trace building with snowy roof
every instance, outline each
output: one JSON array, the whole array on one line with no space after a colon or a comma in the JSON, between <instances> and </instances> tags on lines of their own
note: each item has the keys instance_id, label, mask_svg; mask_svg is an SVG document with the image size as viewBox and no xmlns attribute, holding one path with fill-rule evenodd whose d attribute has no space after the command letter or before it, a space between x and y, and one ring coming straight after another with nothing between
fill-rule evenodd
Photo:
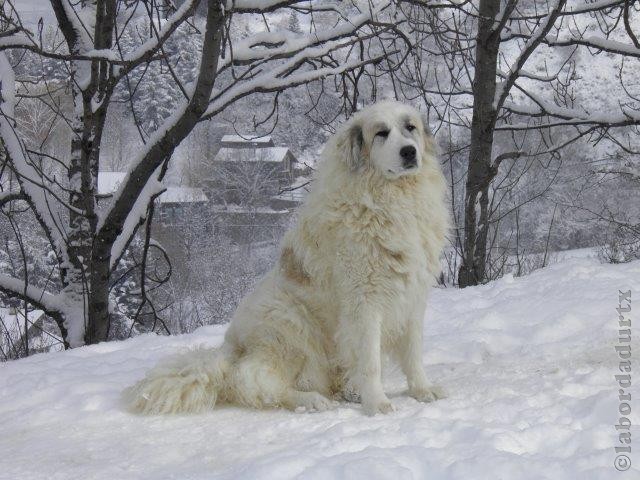
<instances>
[{"instance_id":1,"label":"building with snowy roof","mask_svg":"<svg viewBox=\"0 0 640 480\"><path fill-rule=\"evenodd\" d=\"M272 198L291 186L297 161L288 147L274 146L270 137L261 137L257 139L245 139L238 135L225 135L222 141L223 146L219 150L213 160L212 177L207 181L213 203L222 204L249 205L253 207L264 207L270 205Z\"/></svg>"},{"instance_id":2,"label":"building with snowy roof","mask_svg":"<svg viewBox=\"0 0 640 480\"><path fill-rule=\"evenodd\" d=\"M271 137L252 137L248 135L224 135L221 141L221 145L212 162L211 176L206 182L207 193L211 201L217 229L238 243L277 240L284 232L289 223L293 211L301 202L303 192L292 193L294 182L298 181L299 173L298 162L288 147L275 146Z\"/></svg>"},{"instance_id":3,"label":"building with snowy roof","mask_svg":"<svg viewBox=\"0 0 640 480\"><path fill-rule=\"evenodd\" d=\"M290 161L295 161L295 159L287 147L279 147L271 146L269 147L221 147L216 156L215 161L219 161L237 162L241 161L256 162L272 162L280 163L286 161L288 156Z\"/></svg>"},{"instance_id":4,"label":"building with snowy roof","mask_svg":"<svg viewBox=\"0 0 640 480\"><path fill-rule=\"evenodd\" d=\"M165 191L156 199L156 205L159 221L164 224L171 225L178 225L189 221L194 215L202 213L206 209L209 199L202 188L178 186L167 186ZM126 178L127 172L99 172L98 177L98 193L100 197L107 198L115 193Z\"/></svg>"}]
</instances>

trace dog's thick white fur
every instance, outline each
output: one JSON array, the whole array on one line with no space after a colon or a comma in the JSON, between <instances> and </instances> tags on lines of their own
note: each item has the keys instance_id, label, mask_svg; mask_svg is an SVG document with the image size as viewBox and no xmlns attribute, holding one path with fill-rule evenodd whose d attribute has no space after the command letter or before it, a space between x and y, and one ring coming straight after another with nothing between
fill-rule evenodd
<instances>
[{"instance_id":1,"label":"dog's thick white fur","mask_svg":"<svg viewBox=\"0 0 640 480\"><path fill-rule=\"evenodd\" d=\"M385 353L398 360L408 381L409 395L423 402L439 398L438 390L428 384L422 364L423 319L427 292L439 270L439 258L448 224L444 179L435 155L435 143L415 109L397 102L383 101L356 113L328 143L307 200L298 213L297 225L284 236L279 262L240 304L226 333L224 344L217 350L197 350L183 354L151 370L146 378L126 391L125 398L131 411L148 413L200 412L220 402L239 404L255 408L282 407L293 409L322 410L333 407L336 394L352 400L359 398L366 414L385 413L393 410L381 383L381 360Z\"/></svg>"}]
</instances>

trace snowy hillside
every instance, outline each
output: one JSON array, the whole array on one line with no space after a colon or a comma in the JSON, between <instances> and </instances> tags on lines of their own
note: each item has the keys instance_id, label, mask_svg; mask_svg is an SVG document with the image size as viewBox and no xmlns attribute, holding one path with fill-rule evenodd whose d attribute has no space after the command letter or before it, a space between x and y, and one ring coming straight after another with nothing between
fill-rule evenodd
<instances>
[{"instance_id":1,"label":"snowy hillside","mask_svg":"<svg viewBox=\"0 0 640 480\"><path fill-rule=\"evenodd\" d=\"M387 416L363 417L358 405L342 403L337 410L314 414L298 414L285 411L255 411L225 407L205 415L143 418L124 413L118 401L121 390L138 379L161 358L187 346L220 344L225 327L208 327L181 337L143 336L122 342L102 344L61 353L42 355L0 365L0 479L335 479L577 479L640 478L640 436L634 436L631 471L620 475L613 466L618 414L617 358L616 354L618 289L632 289L632 313L640 309L635 300L640 293L640 262L623 265L601 265L592 259L573 258L518 279L508 277L488 285L460 290L434 290L427 315L424 359L429 377L448 392L448 399L423 405L404 395L405 386L397 370L387 372L385 383L397 411ZM631 421L640 426L640 406L635 402ZM633 396L640 396L636 385Z\"/></svg>"}]
</instances>

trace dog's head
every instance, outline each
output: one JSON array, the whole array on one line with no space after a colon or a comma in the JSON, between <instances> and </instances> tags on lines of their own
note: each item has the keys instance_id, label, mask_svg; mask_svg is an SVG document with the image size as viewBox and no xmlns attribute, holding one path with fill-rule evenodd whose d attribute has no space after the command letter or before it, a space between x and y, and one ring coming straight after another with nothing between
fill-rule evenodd
<instances>
[{"instance_id":1,"label":"dog's head","mask_svg":"<svg viewBox=\"0 0 640 480\"><path fill-rule=\"evenodd\" d=\"M392 180L408 175L414 175L420 171L426 162L433 162L435 151L435 142L428 128L424 123L418 111L411 107L395 101L383 101L361 110L350 119L338 135L336 143L338 154L347 164L352 171L357 171L362 168L373 168L386 178Z\"/></svg>"}]
</instances>

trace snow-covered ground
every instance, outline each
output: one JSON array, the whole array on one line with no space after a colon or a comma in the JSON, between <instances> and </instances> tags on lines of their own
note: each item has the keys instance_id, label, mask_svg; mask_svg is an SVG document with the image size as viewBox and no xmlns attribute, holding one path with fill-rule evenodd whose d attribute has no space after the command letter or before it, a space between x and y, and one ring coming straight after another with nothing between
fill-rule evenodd
<instances>
[{"instance_id":1,"label":"snow-covered ground","mask_svg":"<svg viewBox=\"0 0 640 480\"><path fill-rule=\"evenodd\" d=\"M397 411L385 416L365 417L356 404L343 403L334 411L309 414L224 407L199 416L138 417L124 412L118 400L121 390L138 379L160 359L187 346L220 344L225 327L205 327L190 335L175 337L142 336L131 340L42 355L0 365L0 478L5 479L336 479L579 479L640 478L640 436L633 437L631 470L622 475L613 468L619 388L614 379L619 364L616 356L618 289L631 289L634 303L640 292L640 262L623 265L602 265L590 258L570 258L520 279L508 277L488 285L460 290L434 290L427 315L424 359L429 377L448 392L448 398L425 405L407 397L401 375L395 370L387 371L385 383ZM640 404L634 400L631 421L640 425ZM635 333L633 352L640 363L639 334ZM640 302L632 304L632 318L640 308ZM638 387L632 387L634 399L640 398Z\"/></svg>"}]
</instances>

